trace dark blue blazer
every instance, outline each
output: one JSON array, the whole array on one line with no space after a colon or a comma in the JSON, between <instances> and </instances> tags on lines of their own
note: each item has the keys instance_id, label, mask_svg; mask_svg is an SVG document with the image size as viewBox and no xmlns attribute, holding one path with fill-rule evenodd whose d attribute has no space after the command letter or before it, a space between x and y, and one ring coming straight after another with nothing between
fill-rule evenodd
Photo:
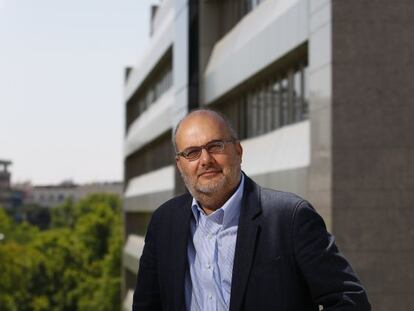
<instances>
[{"instance_id":1,"label":"dark blue blazer","mask_svg":"<svg viewBox=\"0 0 414 311\"><path fill-rule=\"evenodd\" d=\"M319 311L319 305L323 306L323 310L371 310L365 291L350 265L335 245L333 236L328 233L322 219L308 202L293 194L261 188L249 178L246 177L237 237L231 288L230 311L242 310ZM140 263L133 303L133 311L156 310L185 310L184 284L187 267L187 250L192 198L188 193L167 201L154 212L148 228L145 245Z\"/></svg>"}]
</instances>

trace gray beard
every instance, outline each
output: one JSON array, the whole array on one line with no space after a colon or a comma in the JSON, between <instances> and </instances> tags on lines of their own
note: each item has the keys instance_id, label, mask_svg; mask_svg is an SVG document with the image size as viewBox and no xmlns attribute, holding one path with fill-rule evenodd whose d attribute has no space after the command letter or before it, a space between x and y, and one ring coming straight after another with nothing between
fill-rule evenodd
<instances>
[{"instance_id":1,"label":"gray beard","mask_svg":"<svg viewBox=\"0 0 414 311\"><path fill-rule=\"evenodd\" d=\"M226 184L228 181L226 177L224 175L221 179L216 182L213 182L206 185L201 185L197 186L197 185L194 187L196 192L199 192L206 195L210 195L216 193L219 189L223 189L223 188Z\"/></svg>"},{"instance_id":2,"label":"gray beard","mask_svg":"<svg viewBox=\"0 0 414 311\"><path fill-rule=\"evenodd\" d=\"M229 182L228 177L224 176L217 181L201 186L196 185L192 185L190 180L185 175L180 172L180 173L187 188L191 195L202 205L208 206L215 205L216 202L222 200L222 196L226 196L228 194L221 192L226 188L226 184ZM237 170L233 170L235 171L231 171L231 175L237 174Z\"/></svg>"},{"instance_id":3,"label":"gray beard","mask_svg":"<svg viewBox=\"0 0 414 311\"><path fill-rule=\"evenodd\" d=\"M198 201L202 202L209 198L213 197L215 193L217 194L219 190L224 188L223 187L226 185L227 179L224 175L220 180L216 181L218 182L208 183L210 184L200 186L191 184L191 181L185 175L181 173L181 175L186 186L192 196Z\"/></svg>"}]
</instances>

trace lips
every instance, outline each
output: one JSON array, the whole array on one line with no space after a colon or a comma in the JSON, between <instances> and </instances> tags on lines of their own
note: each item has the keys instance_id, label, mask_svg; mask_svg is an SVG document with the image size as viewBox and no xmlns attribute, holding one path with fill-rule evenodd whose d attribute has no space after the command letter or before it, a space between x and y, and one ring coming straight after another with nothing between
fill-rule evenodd
<instances>
[{"instance_id":1,"label":"lips","mask_svg":"<svg viewBox=\"0 0 414 311\"><path fill-rule=\"evenodd\" d=\"M203 176L204 177L210 177L215 175L221 173L221 170L209 170L204 172L203 171L200 175L199 173L199 177Z\"/></svg>"}]
</instances>

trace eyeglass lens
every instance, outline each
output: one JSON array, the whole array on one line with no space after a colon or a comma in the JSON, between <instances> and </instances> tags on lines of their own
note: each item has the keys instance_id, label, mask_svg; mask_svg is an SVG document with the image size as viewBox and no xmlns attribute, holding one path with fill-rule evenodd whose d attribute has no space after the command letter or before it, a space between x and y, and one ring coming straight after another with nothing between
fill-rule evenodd
<instances>
[{"instance_id":1,"label":"eyeglass lens","mask_svg":"<svg viewBox=\"0 0 414 311\"><path fill-rule=\"evenodd\" d=\"M213 154L222 152L224 149L224 142L220 141L214 141L216 142L211 142L207 144L204 146L197 147L193 147L183 151L183 156L187 159L195 159L199 158L202 152L202 149L206 149L207 152Z\"/></svg>"}]
</instances>

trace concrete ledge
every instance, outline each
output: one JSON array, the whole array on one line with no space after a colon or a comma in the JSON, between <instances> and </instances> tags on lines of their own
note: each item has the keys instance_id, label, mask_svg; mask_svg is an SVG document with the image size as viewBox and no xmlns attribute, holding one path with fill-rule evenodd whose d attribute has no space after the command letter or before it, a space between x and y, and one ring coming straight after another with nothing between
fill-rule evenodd
<instances>
[{"instance_id":1,"label":"concrete ledge","mask_svg":"<svg viewBox=\"0 0 414 311\"><path fill-rule=\"evenodd\" d=\"M133 295L133 290L128 290L128 291L123 302L122 309L124 311L132 311Z\"/></svg>"},{"instance_id":2,"label":"concrete ledge","mask_svg":"<svg viewBox=\"0 0 414 311\"><path fill-rule=\"evenodd\" d=\"M272 172L265 174L249 176L256 182L263 187L277 190L284 191L292 192L306 199L308 196L308 167L302 167L294 169L282 171Z\"/></svg>"},{"instance_id":3,"label":"concrete ledge","mask_svg":"<svg viewBox=\"0 0 414 311\"><path fill-rule=\"evenodd\" d=\"M173 44L174 32L174 10L171 6L170 9L163 19L157 26L157 30L151 39L149 46L137 66L132 69L126 84L124 91L125 100L128 101L145 79L166 53Z\"/></svg>"},{"instance_id":4,"label":"concrete ledge","mask_svg":"<svg viewBox=\"0 0 414 311\"><path fill-rule=\"evenodd\" d=\"M174 165L170 165L139 176L132 179L128 182L124 196L125 198L129 198L134 197L145 195L152 193L156 193L174 190L175 178Z\"/></svg>"},{"instance_id":5,"label":"concrete ledge","mask_svg":"<svg viewBox=\"0 0 414 311\"><path fill-rule=\"evenodd\" d=\"M306 120L301 122L286 126L261 136L242 141L242 145L244 150L243 155L242 169L251 176L268 174L272 172L284 171L289 170L306 167L310 166L310 121Z\"/></svg>"},{"instance_id":6,"label":"concrete ledge","mask_svg":"<svg viewBox=\"0 0 414 311\"><path fill-rule=\"evenodd\" d=\"M167 131L172 127L172 107L174 106L175 98L174 88L172 87L136 119L131 125L126 136L124 143L124 156L126 157L150 142Z\"/></svg>"},{"instance_id":7,"label":"concrete ledge","mask_svg":"<svg viewBox=\"0 0 414 311\"><path fill-rule=\"evenodd\" d=\"M125 198L124 201L124 211L129 213L134 212L152 212L158 207L165 202L170 199L174 196L173 190L168 190L170 191L165 191L153 193L146 194L138 196Z\"/></svg>"},{"instance_id":8,"label":"concrete ledge","mask_svg":"<svg viewBox=\"0 0 414 311\"><path fill-rule=\"evenodd\" d=\"M215 44L203 78L202 103L208 104L216 100L235 87L270 65L287 53L308 40L309 32L309 22L308 1L302 0L269 0L262 3L239 22L226 36Z\"/></svg>"},{"instance_id":9,"label":"concrete ledge","mask_svg":"<svg viewBox=\"0 0 414 311\"><path fill-rule=\"evenodd\" d=\"M135 274L137 274L138 270L138 265L140 257L141 257L145 242L144 237L136 235L129 235L127 239L127 241L123 249L123 266L127 269Z\"/></svg>"},{"instance_id":10,"label":"concrete ledge","mask_svg":"<svg viewBox=\"0 0 414 311\"><path fill-rule=\"evenodd\" d=\"M173 8L173 1L171 0L164 0L158 4L158 8L155 15L152 26L153 28L153 34L157 33L160 26L162 27L163 22L166 18L166 17Z\"/></svg>"}]
</instances>

